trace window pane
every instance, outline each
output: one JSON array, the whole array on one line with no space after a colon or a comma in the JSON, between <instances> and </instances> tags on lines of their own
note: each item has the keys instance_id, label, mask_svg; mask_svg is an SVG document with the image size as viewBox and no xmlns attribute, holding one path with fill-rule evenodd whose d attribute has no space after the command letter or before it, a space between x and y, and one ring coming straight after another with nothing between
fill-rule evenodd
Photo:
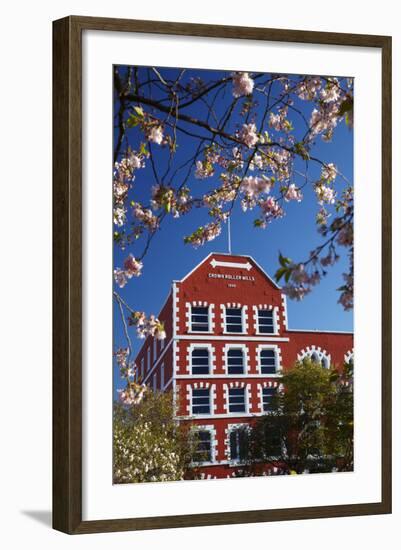
<instances>
[{"instance_id":1,"label":"window pane","mask_svg":"<svg viewBox=\"0 0 401 550\"><path fill-rule=\"evenodd\" d=\"M192 414L210 414L210 394L209 389L194 389L192 392Z\"/></svg>"},{"instance_id":2,"label":"window pane","mask_svg":"<svg viewBox=\"0 0 401 550\"><path fill-rule=\"evenodd\" d=\"M192 307L191 312L191 330L195 331L208 332L209 328L208 307Z\"/></svg>"},{"instance_id":3,"label":"window pane","mask_svg":"<svg viewBox=\"0 0 401 550\"><path fill-rule=\"evenodd\" d=\"M245 397L245 388L235 388L233 389L229 389L229 412L246 412Z\"/></svg>"},{"instance_id":4,"label":"window pane","mask_svg":"<svg viewBox=\"0 0 401 550\"><path fill-rule=\"evenodd\" d=\"M263 411L267 411L270 410L271 406L272 399L273 399L276 393L277 389L275 388L263 388L262 394L263 406Z\"/></svg>"},{"instance_id":5,"label":"window pane","mask_svg":"<svg viewBox=\"0 0 401 550\"><path fill-rule=\"evenodd\" d=\"M258 310L258 314L259 330L260 333L274 333L274 320L273 311L271 310Z\"/></svg>"},{"instance_id":6,"label":"window pane","mask_svg":"<svg viewBox=\"0 0 401 550\"><path fill-rule=\"evenodd\" d=\"M196 441L194 453L193 457L193 461L198 462L211 461L212 457L211 454L211 432L204 430L200 430L195 435Z\"/></svg>"},{"instance_id":7,"label":"window pane","mask_svg":"<svg viewBox=\"0 0 401 550\"><path fill-rule=\"evenodd\" d=\"M242 332L242 312L241 308L226 308L226 328L227 332Z\"/></svg>"},{"instance_id":8,"label":"window pane","mask_svg":"<svg viewBox=\"0 0 401 550\"><path fill-rule=\"evenodd\" d=\"M260 354L261 373L266 374L272 374L276 373L276 356L274 350L262 350Z\"/></svg>"},{"instance_id":9,"label":"window pane","mask_svg":"<svg viewBox=\"0 0 401 550\"><path fill-rule=\"evenodd\" d=\"M209 374L209 350L206 348L197 348L192 351L192 374Z\"/></svg>"}]
</instances>

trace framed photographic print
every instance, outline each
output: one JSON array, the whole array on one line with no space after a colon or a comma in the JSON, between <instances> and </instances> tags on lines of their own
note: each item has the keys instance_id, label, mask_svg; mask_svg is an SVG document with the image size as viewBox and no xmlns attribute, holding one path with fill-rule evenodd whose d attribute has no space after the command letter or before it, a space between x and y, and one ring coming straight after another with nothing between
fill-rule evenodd
<instances>
[{"instance_id":1,"label":"framed photographic print","mask_svg":"<svg viewBox=\"0 0 401 550\"><path fill-rule=\"evenodd\" d=\"M53 527L68 534L391 513L391 37L80 17L73 16L54 21L53 146L54 212Z\"/></svg>"}]
</instances>

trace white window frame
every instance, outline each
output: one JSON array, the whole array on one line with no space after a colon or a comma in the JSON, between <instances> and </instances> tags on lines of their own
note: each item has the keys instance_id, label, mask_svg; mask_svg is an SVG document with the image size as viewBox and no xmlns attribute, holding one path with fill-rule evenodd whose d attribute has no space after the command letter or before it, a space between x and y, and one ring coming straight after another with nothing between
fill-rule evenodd
<instances>
[{"instance_id":1,"label":"white window frame","mask_svg":"<svg viewBox=\"0 0 401 550\"><path fill-rule=\"evenodd\" d=\"M262 386L260 396L261 394L261 410L264 415L268 414L272 411L268 410L266 410L264 409L263 396L263 391L266 390L274 390L275 393L277 393L278 389L278 387L274 385L270 386Z\"/></svg>"},{"instance_id":2,"label":"white window frame","mask_svg":"<svg viewBox=\"0 0 401 550\"><path fill-rule=\"evenodd\" d=\"M250 429L250 425L245 422L241 422L243 423L228 424L226 431L226 456L227 460L230 464L237 465L246 463L239 458L233 459L231 456L231 452L230 437L232 432L245 428L249 436Z\"/></svg>"},{"instance_id":3,"label":"white window frame","mask_svg":"<svg viewBox=\"0 0 401 550\"><path fill-rule=\"evenodd\" d=\"M211 461L191 461L191 464L195 466L200 467L203 465L208 465L216 463L217 447L217 442L216 431L215 426L210 424L206 425L199 425L197 424L193 427L195 431L207 431L210 433L211 449Z\"/></svg>"},{"instance_id":4,"label":"white window frame","mask_svg":"<svg viewBox=\"0 0 401 550\"><path fill-rule=\"evenodd\" d=\"M192 303L187 303L187 329L188 333L195 334L212 334L212 311L211 304L205 303L198 304ZM192 329L192 307L202 307L207 308L208 312L208 331L198 331Z\"/></svg>"},{"instance_id":5,"label":"white window frame","mask_svg":"<svg viewBox=\"0 0 401 550\"><path fill-rule=\"evenodd\" d=\"M212 416L213 414L213 395L212 388L208 385L202 387L201 386L197 387L193 386L191 388L190 409L190 415L193 417L205 417ZM209 413L194 413L193 410L193 396L194 390L208 390L209 394Z\"/></svg>"},{"instance_id":6,"label":"white window frame","mask_svg":"<svg viewBox=\"0 0 401 550\"><path fill-rule=\"evenodd\" d=\"M155 393L157 389L157 373L156 371L153 375L152 382L152 388Z\"/></svg>"},{"instance_id":7,"label":"white window frame","mask_svg":"<svg viewBox=\"0 0 401 550\"><path fill-rule=\"evenodd\" d=\"M228 386L227 391L227 412L229 416L248 415L249 413L250 408L249 397L249 393L248 386L245 384L236 387L234 386L232 387ZM245 411L233 411L235 412L230 411L230 390L237 390L235 389L240 389L244 390Z\"/></svg>"},{"instance_id":8,"label":"white window frame","mask_svg":"<svg viewBox=\"0 0 401 550\"><path fill-rule=\"evenodd\" d=\"M223 352L224 367L225 373L227 377L244 377L248 376L249 366L249 353L248 346L245 344L230 343L224 345ZM244 361L244 374L228 374L228 351L231 349L240 349L243 351Z\"/></svg>"},{"instance_id":9,"label":"white window frame","mask_svg":"<svg viewBox=\"0 0 401 550\"><path fill-rule=\"evenodd\" d=\"M212 374L213 368L213 347L209 344L191 344L189 347L189 364L190 374L194 377L198 377L207 376ZM204 374L199 374L193 373L193 366L192 362L193 356L193 352L198 349L202 349L202 350L206 349L208 352L208 373Z\"/></svg>"},{"instance_id":10,"label":"white window frame","mask_svg":"<svg viewBox=\"0 0 401 550\"><path fill-rule=\"evenodd\" d=\"M247 329L248 327L246 315L247 315L247 306L242 306L244 305L233 303L235 304L222 304L223 331L223 333L234 337L237 336L247 334ZM241 309L241 316L242 332L229 332L227 329L227 324L226 320L227 316L227 309Z\"/></svg>"},{"instance_id":11,"label":"white window frame","mask_svg":"<svg viewBox=\"0 0 401 550\"><path fill-rule=\"evenodd\" d=\"M256 353L256 358L257 368L258 372L261 376L272 377L272 378L282 376L281 354L281 350L277 345L271 344L263 344L257 346ZM273 350L275 354L276 373L272 374L262 373L261 354L262 350Z\"/></svg>"},{"instance_id":12,"label":"white window frame","mask_svg":"<svg viewBox=\"0 0 401 550\"><path fill-rule=\"evenodd\" d=\"M254 308L254 315L256 334L259 335L268 337L269 336L279 335L278 312L278 306L255 305ZM259 311L272 311L273 321L273 332L269 333L261 332L259 328Z\"/></svg>"}]
</instances>

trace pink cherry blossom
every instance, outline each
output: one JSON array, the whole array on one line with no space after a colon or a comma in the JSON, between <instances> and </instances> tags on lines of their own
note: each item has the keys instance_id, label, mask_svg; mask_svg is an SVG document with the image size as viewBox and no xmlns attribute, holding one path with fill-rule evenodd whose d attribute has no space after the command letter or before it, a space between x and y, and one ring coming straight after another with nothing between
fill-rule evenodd
<instances>
[{"instance_id":1,"label":"pink cherry blossom","mask_svg":"<svg viewBox=\"0 0 401 550\"><path fill-rule=\"evenodd\" d=\"M233 95L236 99L242 96L250 95L252 93L254 86L254 82L247 72L237 72L232 74L233 88Z\"/></svg>"},{"instance_id":2,"label":"pink cherry blossom","mask_svg":"<svg viewBox=\"0 0 401 550\"><path fill-rule=\"evenodd\" d=\"M250 148L254 146L258 143L259 138L258 138L256 125L254 123L251 123L247 124L243 124L241 131L239 133L239 138Z\"/></svg>"},{"instance_id":3,"label":"pink cherry blossom","mask_svg":"<svg viewBox=\"0 0 401 550\"><path fill-rule=\"evenodd\" d=\"M129 253L129 256L125 259L124 264L125 274L128 279L132 278L133 276L137 277L141 275L141 271L143 267L143 263L140 261L135 259L133 255Z\"/></svg>"},{"instance_id":4,"label":"pink cherry blossom","mask_svg":"<svg viewBox=\"0 0 401 550\"><path fill-rule=\"evenodd\" d=\"M303 197L302 192L297 188L295 184L290 184L287 190L284 195L284 199L288 202L289 201L294 200L300 203Z\"/></svg>"}]
</instances>

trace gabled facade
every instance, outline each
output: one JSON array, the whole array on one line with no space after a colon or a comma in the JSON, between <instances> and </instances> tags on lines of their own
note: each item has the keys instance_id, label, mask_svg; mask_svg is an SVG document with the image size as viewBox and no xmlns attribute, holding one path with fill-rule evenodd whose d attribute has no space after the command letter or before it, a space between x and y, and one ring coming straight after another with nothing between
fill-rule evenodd
<instances>
[{"instance_id":1,"label":"gabled facade","mask_svg":"<svg viewBox=\"0 0 401 550\"><path fill-rule=\"evenodd\" d=\"M139 379L155 390L163 391L174 390L177 396L177 417L179 421L195 424L199 430L202 462L194 460L206 478L230 477L242 467L241 440L249 425L269 410L269 402L280 384L283 369L289 368L298 360L308 356L319 361L327 368L332 364L339 365L353 358L353 334L341 332L309 331L289 329L285 296L274 282L251 257L212 253L181 280L173 282L171 292L158 317L165 323L166 339L161 342L148 336L136 358Z\"/></svg>"}]
</instances>

